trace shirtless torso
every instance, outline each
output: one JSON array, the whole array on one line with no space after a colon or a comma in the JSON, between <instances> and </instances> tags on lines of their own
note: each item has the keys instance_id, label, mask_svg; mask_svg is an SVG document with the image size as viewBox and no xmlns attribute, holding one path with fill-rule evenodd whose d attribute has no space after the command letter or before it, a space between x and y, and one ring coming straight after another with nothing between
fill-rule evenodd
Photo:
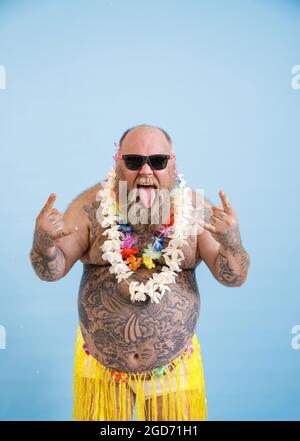
<instances>
[{"instance_id":1,"label":"shirtless torso","mask_svg":"<svg viewBox=\"0 0 300 441\"><path fill-rule=\"evenodd\" d=\"M80 260L83 264L83 273L80 285L78 299L78 306L81 330L90 352L99 362L110 368L127 372L136 372L153 369L161 365L165 365L180 355L190 342L197 326L199 314L200 300L195 275L195 269L201 260L198 254L196 236L190 236L187 244L182 250L186 259L181 264L182 271L178 273L175 284L169 285L171 290L164 295L160 303L152 303L148 300L144 302L131 302L127 280L118 284L114 275L109 272L110 264L100 256L102 252L100 248L104 241L103 229L96 219L96 212L101 202L96 201L96 193L100 189L100 185L91 189L82 200L82 208L86 216L89 232L89 247ZM130 277L130 281L136 280L145 283L154 271L160 271L163 261L162 257L153 269L140 268ZM150 240L150 237L138 236L138 248L145 247Z\"/></svg>"},{"instance_id":2,"label":"shirtless torso","mask_svg":"<svg viewBox=\"0 0 300 441\"><path fill-rule=\"evenodd\" d=\"M80 260L83 264L83 272L78 295L79 320L83 338L92 356L102 364L112 369L128 372L138 372L152 370L159 366L168 364L178 357L190 344L198 323L200 308L200 299L195 274L196 267L203 260L217 280L226 286L240 286L246 280L249 264L249 257L241 242L238 226L228 227L228 221L218 243L205 228L200 234L188 236L188 243L182 249L185 258L181 263L182 271L177 273L175 283L169 286L172 291L166 291L159 304L150 301L132 302L130 297L127 279L118 284L115 275L110 272L110 264L102 258L101 246L105 240L104 231L97 219L96 214L100 204L96 197L102 186L98 183L82 193L72 201L63 215L53 206L56 196L52 193L37 218L32 250L30 254L32 264L36 273L42 280L53 281L64 277L76 261ZM145 283L154 272L160 271L164 262L162 257L153 269L139 268L130 276L129 280ZM212 215L212 204L204 198L204 220L208 223ZM150 234L137 235L139 249L143 249L151 240ZM222 252L220 252L220 241L222 245ZM222 215L228 217L223 210Z\"/></svg>"},{"instance_id":3,"label":"shirtless torso","mask_svg":"<svg viewBox=\"0 0 300 441\"><path fill-rule=\"evenodd\" d=\"M203 260L215 278L225 286L237 287L242 285L246 279L249 265L249 257L241 242L237 215L224 192L219 192L222 206L214 206L204 197L204 220L200 214L200 222L204 227L188 236L186 244L181 249L185 259L180 263L181 271L176 273L175 283L169 285L170 291L166 291L158 304L149 300L132 302L129 290L129 282L146 283L154 272L159 272L164 264L164 259L155 260L155 268L139 267L128 279L118 283L108 261L103 259L101 246L106 239L103 228L97 219L100 202L96 196L102 186L100 182L76 197L62 214L53 205L57 195L51 194L37 217L30 258L34 269L39 278L46 281L54 281L64 277L79 259L84 266L78 294L79 323L83 339L91 355L103 365L114 370L134 373L150 371L170 363L181 355L189 346L195 333L200 314L200 299L195 272L198 265ZM140 198L146 207L150 207L154 188L173 189L177 181L175 157L169 137L161 129L143 126L125 132L114 157L116 161L116 177L119 182L126 181L129 189L148 186L153 188L140 190ZM151 228L145 228L139 224L136 228L137 247L142 251L152 239ZM157 396L158 421L165 418L163 400ZM84 376L77 391L79 402L87 387ZM152 418L149 406L147 418ZM192 219L197 222L197 216L195 212ZM168 237L163 245L168 245ZM89 356L86 361L94 361ZM191 410L185 409L188 415ZM193 195L194 208L196 202Z\"/></svg>"}]
</instances>

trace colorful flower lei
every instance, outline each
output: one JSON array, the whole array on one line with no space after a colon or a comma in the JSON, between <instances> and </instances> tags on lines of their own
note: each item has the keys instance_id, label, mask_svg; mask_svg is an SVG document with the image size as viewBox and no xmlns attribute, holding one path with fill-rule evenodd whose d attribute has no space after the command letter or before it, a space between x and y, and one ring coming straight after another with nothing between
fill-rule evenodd
<instances>
[{"instance_id":1,"label":"colorful flower lei","mask_svg":"<svg viewBox=\"0 0 300 441\"><path fill-rule=\"evenodd\" d=\"M179 265L185 257L180 247L186 244L192 217L193 208L191 199L188 194L190 190L181 175L177 175L175 188L172 193L174 208L169 224L160 226L158 230L159 236L153 237L153 243L148 245L141 257L136 255L139 251L134 247L135 241L131 234L133 228L127 224L119 211L115 198L114 190L116 179L115 167L113 167L104 180L103 187L97 194L96 200L100 200L100 206L97 212L97 219L105 230L102 234L108 237L100 248L103 252L102 257L111 264L109 271L115 274L118 283L125 279L128 284L132 302L137 301L145 301L149 295L151 302L159 303L166 291L170 291L168 284L175 283L176 272L182 271ZM146 267L154 268L154 260L163 256L165 263L159 273L154 273L145 284L134 281L128 283L126 279L143 263ZM161 248L166 237L171 238L166 249Z\"/></svg>"},{"instance_id":2,"label":"colorful flower lei","mask_svg":"<svg viewBox=\"0 0 300 441\"><path fill-rule=\"evenodd\" d=\"M171 232L170 228L168 228L174 224L174 211L175 210L171 209L170 223L162 225L158 228L156 233L152 237L153 241L143 250L142 256L137 256L138 252L140 254L138 249L133 246L137 243L136 239L133 235L133 228L128 224L120 224L119 229L122 233L121 252L123 259L129 264L128 267L134 271L139 268L142 264L149 269L155 268L154 260L156 260L161 257L165 239Z\"/></svg>"}]
</instances>

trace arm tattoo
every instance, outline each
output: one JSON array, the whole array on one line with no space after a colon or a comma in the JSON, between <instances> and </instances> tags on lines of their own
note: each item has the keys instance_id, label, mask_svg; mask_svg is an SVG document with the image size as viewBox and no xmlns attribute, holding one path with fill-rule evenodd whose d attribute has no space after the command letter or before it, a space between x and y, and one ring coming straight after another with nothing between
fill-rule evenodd
<instances>
[{"instance_id":1,"label":"arm tattoo","mask_svg":"<svg viewBox=\"0 0 300 441\"><path fill-rule=\"evenodd\" d=\"M234 287L235 286L240 286L242 279L241 275L235 273L231 267L230 266L227 257L220 252L218 257L219 259L219 269L218 280L225 285Z\"/></svg>"},{"instance_id":2,"label":"arm tattoo","mask_svg":"<svg viewBox=\"0 0 300 441\"><path fill-rule=\"evenodd\" d=\"M221 239L220 237L219 242L222 246L223 245L224 249L229 251L233 256L241 251L242 247L239 228L238 225L233 228L228 229L223 232Z\"/></svg>"},{"instance_id":3,"label":"arm tattoo","mask_svg":"<svg viewBox=\"0 0 300 441\"><path fill-rule=\"evenodd\" d=\"M59 279L64 273L65 264L65 260L64 255L60 248L56 247L53 255L49 256L42 252L33 248L30 254L31 261L34 269L39 278L46 281L54 281Z\"/></svg>"},{"instance_id":4,"label":"arm tattoo","mask_svg":"<svg viewBox=\"0 0 300 441\"><path fill-rule=\"evenodd\" d=\"M48 233L43 231L42 232L37 230L36 230L34 234L34 245L33 243L34 248L38 249L42 251L45 251L50 248L54 246L54 241L53 241Z\"/></svg>"},{"instance_id":5,"label":"arm tattoo","mask_svg":"<svg viewBox=\"0 0 300 441\"><path fill-rule=\"evenodd\" d=\"M51 238L48 233L44 232L35 231L32 250L31 249L30 256L31 262L37 276L41 279L47 281L52 281L57 280L63 275L65 267L65 258L62 250L54 245L54 242ZM55 250L53 254L48 255L46 251L55 246Z\"/></svg>"},{"instance_id":6,"label":"arm tattoo","mask_svg":"<svg viewBox=\"0 0 300 441\"><path fill-rule=\"evenodd\" d=\"M250 262L249 257L247 253L242 244L238 224L236 227L226 230L225 231L219 241L220 244L223 245L225 251L228 251L232 256L240 258L240 265L242 270L246 270Z\"/></svg>"}]
</instances>

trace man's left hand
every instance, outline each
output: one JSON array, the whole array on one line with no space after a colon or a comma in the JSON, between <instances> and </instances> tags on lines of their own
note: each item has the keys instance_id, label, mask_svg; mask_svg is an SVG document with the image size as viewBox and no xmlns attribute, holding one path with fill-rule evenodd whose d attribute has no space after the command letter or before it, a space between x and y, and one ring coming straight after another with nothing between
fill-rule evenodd
<instances>
[{"instance_id":1,"label":"man's left hand","mask_svg":"<svg viewBox=\"0 0 300 441\"><path fill-rule=\"evenodd\" d=\"M223 245L225 249L230 249L233 253L241 244L239 228L237 215L232 206L225 192L221 190L219 194L222 204L222 208L215 206L211 206L212 212L209 223L204 222L203 227L212 234L216 241Z\"/></svg>"}]
</instances>

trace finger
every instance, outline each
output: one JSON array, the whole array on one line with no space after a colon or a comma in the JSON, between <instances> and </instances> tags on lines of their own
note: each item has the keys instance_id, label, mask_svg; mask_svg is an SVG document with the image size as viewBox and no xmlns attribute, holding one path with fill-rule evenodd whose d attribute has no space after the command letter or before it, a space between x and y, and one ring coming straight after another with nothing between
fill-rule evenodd
<instances>
[{"instance_id":1,"label":"finger","mask_svg":"<svg viewBox=\"0 0 300 441\"><path fill-rule=\"evenodd\" d=\"M220 190L219 193L225 213L230 214L232 214L232 207L224 191Z\"/></svg>"},{"instance_id":2,"label":"finger","mask_svg":"<svg viewBox=\"0 0 300 441\"><path fill-rule=\"evenodd\" d=\"M64 229L64 224L61 222L57 222L53 224L53 225L57 231L60 230Z\"/></svg>"},{"instance_id":3,"label":"finger","mask_svg":"<svg viewBox=\"0 0 300 441\"><path fill-rule=\"evenodd\" d=\"M55 227L57 223L61 223L62 221L63 220L59 217L49 217L48 219L53 226Z\"/></svg>"},{"instance_id":4,"label":"finger","mask_svg":"<svg viewBox=\"0 0 300 441\"><path fill-rule=\"evenodd\" d=\"M216 227L210 224L204 222L203 225L204 228L208 231L213 233L216 232Z\"/></svg>"},{"instance_id":5,"label":"finger","mask_svg":"<svg viewBox=\"0 0 300 441\"><path fill-rule=\"evenodd\" d=\"M213 213L213 215L216 219L221 220L223 220L225 216L225 213L223 209L221 210L213 210L214 215Z\"/></svg>"},{"instance_id":6,"label":"finger","mask_svg":"<svg viewBox=\"0 0 300 441\"><path fill-rule=\"evenodd\" d=\"M224 211L223 208L224 207L221 207L214 205L210 208L212 208L212 210L219 211Z\"/></svg>"},{"instance_id":7,"label":"finger","mask_svg":"<svg viewBox=\"0 0 300 441\"><path fill-rule=\"evenodd\" d=\"M218 221L222 222L224 220L225 216L221 214L215 216Z\"/></svg>"},{"instance_id":8,"label":"finger","mask_svg":"<svg viewBox=\"0 0 300 441\"><path fill-rule=\"evenodd\" d=\"M55 193L51 193L46 202L44 206L41 211L41 213L46 214L51 210L54 203L56 199L56 195Z\"/></svg>"},{"instance_id":9,"label":"finger","mask_svg":"<svg viewBox=\"0 0 300 441\"><path fill-rule=\"evenodd\" d=\"M53 223L57 223L57 222L62 220L62 216L58 214L50 214L48 217L49 220Z\"/></svg>"},{"instance_id":10,"label":"finger","mask_svg":"<svg viewBox=\"0 0 300 441\"><path fill-rule=\"evenodd\" d=\"M210 219L210 224L211 224L215 227L217 228L220 223L222 223L222 219L221 219L214 215L214 217L213 215Z\"/></svg>"},{"instance_id":11,"label":"finger","mask_svg":"<svg viewBox=\"0 0 300 441\"><path fill-rule=\"evenodd\" d=\"M73 234L74 231L71 229L62 229L58 231L56 237L58 239L68 236L72 234Z\"/></svg>"},{"instance_id":12,"label":"finger","mask_svg":"<svg viewBox=\"0 0 300 441\"><path fill-rule=\"evenodd\" d=\"M62 216L62 213L56 208L52 208L50 212L50 215L55 214Z\"/></svg>"}]
</instances>

